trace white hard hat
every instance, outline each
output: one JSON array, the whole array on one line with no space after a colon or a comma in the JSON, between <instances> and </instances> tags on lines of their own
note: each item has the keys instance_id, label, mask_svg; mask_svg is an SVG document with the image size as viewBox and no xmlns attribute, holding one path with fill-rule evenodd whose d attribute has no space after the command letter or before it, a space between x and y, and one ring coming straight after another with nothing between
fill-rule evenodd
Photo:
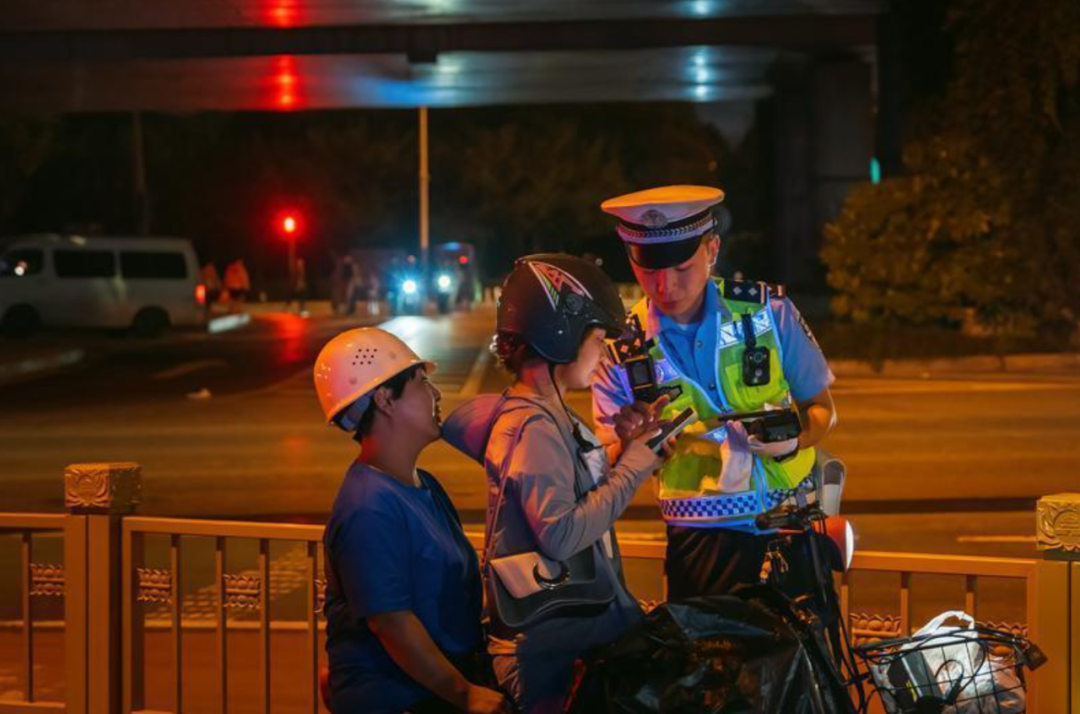
<instances>
[{"instance_id":1,"label":"white hard hat","mask_svg":"<svg viewBox=\"0 0 1080 714\"><path fill-rule=\"evenodd\" d=\"M437 368L434 363L420 358L406 343L396 336L382 329L365 327L346 331L338 335L325 345L317 357L314 368L314 385L328 424L334 423L344 411L388 380L415 365L423 364L429 374ZM358 409L354 418L338 424L351 432L363 409Z\"/></svg>"}]
</instances>

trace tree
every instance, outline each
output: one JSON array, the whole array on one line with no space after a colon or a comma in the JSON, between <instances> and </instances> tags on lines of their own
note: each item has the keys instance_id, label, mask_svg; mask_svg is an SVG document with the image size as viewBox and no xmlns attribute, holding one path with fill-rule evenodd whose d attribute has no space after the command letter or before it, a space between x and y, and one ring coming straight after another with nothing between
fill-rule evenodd
<instances>
[{"instance_id":1,"label":"tree","mask_svg":"<svg viewBox=\"0 0 1080 714\"><path fill-rule=\"evenodd\" d=\"M915 118L915 128L904 149L905 175L853 189L838 220L827 226L823 258L829 268L829 283L836 291L835 312L859 320L885 318L910 322L957 321L971 313L984 325L1006 334L1032 334L1036 329L1074 323L1080 315L1080 110L1080 5L1073 0L954 0L947 25L955 40L954 71L943 95L928 99Z\"/></svg>"},{"instance_id":2,"label":"tree","mask_svg":"<svg viewBox=\"0 0 1080 714\"><path fill-rule=\"evenodd\" d=\"M148 151L157 222L161 229L195 237L205 258L230 259L238 255L259 256L279 246L272 233L274 216L285 206L301 209L305 217L305 244L314 256L333 251L400 240L402 215L408 215L415 202L415 137L409 133L402 114L312 113L303 115L203 115L192 117L159 117L148 125Z\"/></svg>"},{"instance_id":3,"label":"tree","mask_svg":"<svg viewBox=\"0 0 1080 714\"><path fill-rule=\"evenodd\" d=\"M202 260L226 261L243 256L270 277L284 266L284 244L274 235L272 221L283 206L299 208L305 216L304 250L311 264L332 251L360 247L397 247L412 251L418 247L418 141L415 111L313 111L297 114L212 113L184 116L148 114L143 117L147 177L155 235L183 235L194 240ZM459 240L475 243L486 275L503 274L519 255L538 250L589 251L621 260L622 249L599 203L611 196L664 183L714 183L728 171L741 179L748 175L718 134L686 104L597 104L593 105L495 107L433 111L430 115L432 243ZM52 151L33 154L40 168L32 181L21 174L11 180L25 190L12 223L22 230L63 230L76 223L96 223L109 233L131 230L131 132L129 115L66 116L58 122ZM736 210L737 220L745 227L751 211ZM15 205L14 192L3 191L0 195ZM736 199L751 192L735 191Z\"/></svg>"},{"instance_id":4,"label":"tree","mask_svg":"<svg viewBox=\"0 0 1080 714\"><path fill-rule=\"evenodd\" d=\"M477 242L488 274L507 272L514 258L532 251L549 250L619 254L611 219L598 208L604 198L665 183L716 183L718 166L726 166L729 151L718 133L699 119L690 104L601 104L589 105L461 110L432 115L434 227L440 235Z\"/></svg>"}]
</instances>

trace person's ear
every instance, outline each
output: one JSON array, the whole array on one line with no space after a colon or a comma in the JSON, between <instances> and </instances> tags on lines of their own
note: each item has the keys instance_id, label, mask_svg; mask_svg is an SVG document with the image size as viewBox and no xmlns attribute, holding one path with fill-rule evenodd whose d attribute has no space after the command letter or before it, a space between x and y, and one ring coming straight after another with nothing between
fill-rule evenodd
<instances>
[{"instance_id":1,"label":"person's ear","mask_svg":"<svg viewBox=\"0 0 1080 714\"><path fill-rule=\"evenodd\" d=\"M714 233L708 237L706 245L709 271L711 272L715 266L717 261L720 248L720 239L718 235Z\"/></svg>"},{"instance_id":2,"label":"person's ear","mask_svg":"<svg viewBox=\"0 0 1080 714\"><path fill-rule=\"evenodd\" d=\"M379 387L373 394L373 399L374 407L388 416L392 415L394 401L390 396L390 390L384 387Z\"/></svg>"}]
</instances>

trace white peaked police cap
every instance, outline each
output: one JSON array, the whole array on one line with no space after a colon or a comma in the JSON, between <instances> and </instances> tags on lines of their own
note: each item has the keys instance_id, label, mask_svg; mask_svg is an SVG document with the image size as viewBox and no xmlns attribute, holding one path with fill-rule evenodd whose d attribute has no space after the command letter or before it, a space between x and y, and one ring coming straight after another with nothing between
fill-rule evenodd
<instances>
[{"instance_id":1,"label":"white peaked police cap","mask_svg":"<svg viewBox=\"0 0 1080 714\"><path fill-rule=\"evenodd\" d=\"M724 191L714 187L687 185L676 185L650 189L608 199L601 204L601 209L619 219L615 230L625 244L633 262L645 268L656 269L680 265L695 254L703 236L717 229L717 218L712 209L724 200Z\"/></svg>"}]
</instances>

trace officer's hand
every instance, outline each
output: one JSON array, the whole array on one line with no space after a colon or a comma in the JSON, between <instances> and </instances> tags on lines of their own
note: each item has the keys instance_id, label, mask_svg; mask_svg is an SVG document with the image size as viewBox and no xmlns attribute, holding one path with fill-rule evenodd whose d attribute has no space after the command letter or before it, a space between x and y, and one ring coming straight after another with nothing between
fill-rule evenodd
<instances>
[{"instance_id":1,"label":"officer's hand","mask_svg":"<svg viewBox=\"0 0 1080 714\"><path fill-rule=\"evenodd\" d=\"M510 710L509 703L504 695L496 691L479 686L470 684L468 690L466 711L470 714L507 714Z\"/></svg>"},{"instance_id":2,"label":"officer's hand","mask_svg":"<svg viewBox=\"0 0 1080 714\"><path fill-rule=\"evenodd\" d=\"M794 438L777 442L766 443L759 440L757 436L749 435L747 439L749 450L754 453L760 456L768 456L774 458L789 456L794 454L798 448L798 438Z\"/></svg>"},{"instance_id":3,"label":"officer's hand","mask_svg":"<svg viewBox=\"0 0 1080 714\"><path fill-rule=\"evenodd\" d=\"M654 433L661 424L659 416L670 399L666 395L651 404L641 401L635 401L632 405L623 406L613 420L616 434L625 448L630 442L645 434L656 435Z\"/></svg>"}]
</instances>

